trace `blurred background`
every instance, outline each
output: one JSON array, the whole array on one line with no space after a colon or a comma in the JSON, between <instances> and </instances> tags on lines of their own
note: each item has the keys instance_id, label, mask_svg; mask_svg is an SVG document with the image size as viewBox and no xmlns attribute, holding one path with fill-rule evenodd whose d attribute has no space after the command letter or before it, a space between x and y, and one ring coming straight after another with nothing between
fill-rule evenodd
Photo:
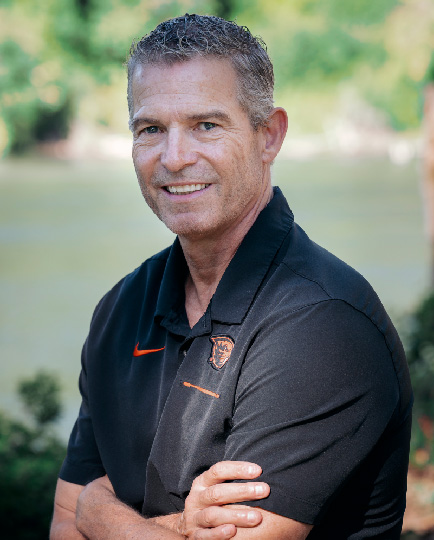
<instances>
[{"instance_id":1,"label":"blurred background","mask_svg":"<svg viewBox=\"0 0 434 540\"><path fill-rule=\"evenodd\" d=\"M434 255L434 0L208 0L43 0L0 0L0 364L0 514L6 539L46 539L56 477L80 401L77 385L81 349L95 304L110 287L149 256L172 243L173 235L153 216L140 196L130 156L132 140L128 131L125 61L131 42L153 29L162 20L187 13L216 14L236 21L263 38L276 69L276 103L288 109L290 125L288 136L273 172L273 183L281 187L299 223L313 239L359 270L374 286L399 330L408 354L416 398L409 481L409 495L403 539L434 538Z\"/></svg>"}]
</instances>

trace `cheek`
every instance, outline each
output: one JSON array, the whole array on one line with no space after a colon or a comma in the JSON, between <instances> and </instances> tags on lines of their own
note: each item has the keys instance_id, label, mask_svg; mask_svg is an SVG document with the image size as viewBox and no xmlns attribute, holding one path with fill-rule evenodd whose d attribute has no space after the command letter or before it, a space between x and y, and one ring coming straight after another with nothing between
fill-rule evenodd
<instances>
[{"instance_id":1,"label":"cheek","mask_svg":"<svg viewBox=\"0 0 434 540\"><path fill-rule=\"evenodd\" d=\"M145 157L143 151L138 151L133 148L132 157L137 179L142 193L148 205L155 211L155 204L151 197L150 186L150 180L152 172L149 166L149 161Z\"/></svg>"},{"instance_id":2,"label":"cheek","mask_svg":"<svg viewBox=\"0 0 434 540\"><path fill-rule=\"evenodd\" d=\"M155 152L152 151L152 149L144 148L139 145L133 145L132 152L132 157L134 165L136 171L140 171L142 175L145 174L149 174L153 167L156 160Z\"/></svg>"}]
</instances>

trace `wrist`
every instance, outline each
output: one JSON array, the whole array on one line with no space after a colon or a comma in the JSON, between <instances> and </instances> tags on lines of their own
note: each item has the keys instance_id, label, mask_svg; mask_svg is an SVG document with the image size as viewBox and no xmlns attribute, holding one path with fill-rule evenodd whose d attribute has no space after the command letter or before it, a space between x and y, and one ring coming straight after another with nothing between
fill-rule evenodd
<instances>
[{"instance_id":1,"label":"wrist","mask_svg":"<svg viewBox=\"0 0 434 540\"><path fill-rule=\"evenodd\" d=\"M161 526L183 536L183 529L184 513L175 513L177 514L172 514L154 517L148 520L153 523Z\"/></svg>"}]
</instances>

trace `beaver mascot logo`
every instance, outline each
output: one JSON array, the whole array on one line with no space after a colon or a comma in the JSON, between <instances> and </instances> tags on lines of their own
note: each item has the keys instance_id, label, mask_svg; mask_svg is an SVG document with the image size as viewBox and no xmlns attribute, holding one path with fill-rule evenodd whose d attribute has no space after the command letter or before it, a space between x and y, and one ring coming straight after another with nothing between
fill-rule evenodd
<instances>
[{"instance_id":1,"label":"beaver mascot logo","mask_svg":"<svg viewBox=\"0 0 434 540\"><path fill-rule=\"evenodd\" d=\"M209 338L213 344L211 356L208 361L214 369L219 370L226 364L230 357L232 350L234 346L234 341L230 337L224 336L214 336Z\"/></svg>"}]
</instances>

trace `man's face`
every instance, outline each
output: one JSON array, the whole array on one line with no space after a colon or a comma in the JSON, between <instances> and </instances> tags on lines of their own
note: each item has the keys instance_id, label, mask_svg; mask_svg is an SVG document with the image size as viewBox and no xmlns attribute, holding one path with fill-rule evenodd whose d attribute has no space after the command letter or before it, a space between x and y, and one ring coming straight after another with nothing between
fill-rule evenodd
<instances>
[{"instance_id":1,"label":"man's face","mask_svg":"<svg viewBox=\"0 0 434 540\"><path fill-rule=\"evenodd\" d=\"M233 230L255 212L270 191L269 167L262 159L265 140L263 130L254 131L245 112L240 105L237 98L236 73L228 60L198 58L168 66L163 64L136 66L132 82L133 108L133 160L140 186L147 203L159 218L175 233L186 238L211 238Z\"/></svg>"}]
</instances>

